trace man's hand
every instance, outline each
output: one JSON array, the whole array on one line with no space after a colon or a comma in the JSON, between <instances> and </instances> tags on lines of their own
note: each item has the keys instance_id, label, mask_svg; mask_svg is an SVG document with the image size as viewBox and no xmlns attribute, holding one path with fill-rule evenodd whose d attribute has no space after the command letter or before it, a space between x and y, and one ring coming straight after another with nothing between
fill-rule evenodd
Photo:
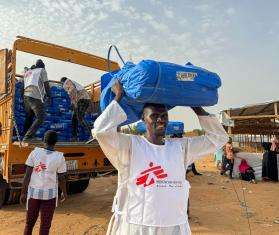
<instances>
[{"instance_id":1,"label":"man's hand","mask_svg":"<svg viewBox=\"0 0 279 235\"><path fill-rule=\"evenodd\" d=\"M208 116L209 114L209 113L205 111L202 107L191 107L192 109L196 114L196 115L201 116Z\"/></svg>"},{"instance_id":2,"label":"man's hand","mask_svg":"<svg viewBox=\"0 0 279 235\"><path fill-rule=\"evenodd\" d=\"M66 201L68 197L67 193L63 193L63 191L61 194L60 203L62 203Z\"/></svg>"},{"instance_id":3,"label":"man's hand","mask_svg":"<svg viewBox=\"0 0 279 235\"><path fill-rule=\"evenodd\" d=\"M25 193L21 193L20 198L20 203L21 205L25 205L27 198L27 194Z\"/></svg>"},{"instance_id":4,"label":"man's hand","mask_svg":"<svg viewBox=\"0 0 279 235\"><path fill-rule=\"evenodd\" d=\"M123 88L122 86L118 80L116 80L114 85L113 85L111 89L115 94L115 98L114 100L118 102L120 101L123 95L124 91L123 92Z\"/></svg>"},{"instance_id":5,"label":"man's hand","mask_svg":"<svg viewBox=\"0 0 279 235\"><path fill-rule=\"evenodd\" d=\"M60 203L63 203L66 199L67 201L68 194L67 196L66 183L67 173L65 172L63 173L58 173L58 178L59 188L60 188L62 192L61 193ZM65 161L65 159L62 160Z\"/></svg>"}]
</instances>

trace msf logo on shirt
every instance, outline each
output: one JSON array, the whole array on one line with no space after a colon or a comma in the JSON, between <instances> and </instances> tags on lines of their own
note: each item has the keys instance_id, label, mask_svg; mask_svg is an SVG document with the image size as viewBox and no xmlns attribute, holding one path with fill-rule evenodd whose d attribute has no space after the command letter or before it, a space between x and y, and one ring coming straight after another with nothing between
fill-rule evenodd
<instances>
[{"instance_id":1,"label":"msf logo on shirt","mask_svg":"<svg viewBox=\"0 0 279 235\"><path fill-rule=\"evenodd\" d=\"M136 185L141 186L139 185L143 185L143 187L145 187L153 185L155 183L155 179L163 179L167 177L168 176L164 171L164 169L160 166L154 166L153 162L150 162L149 164L149 168L141 172L139 177L136 180Z\"/></svg>"},{"instance_id":2,"label":"msf logo on shirt","mask_svg":"<svg viewBox=\"0 0 279 235\"><path fill-rule=\"evenodd\" d=\"M46 165L44 163L40 162L40 164L34 167L34 171L37 173L38 173L46 169Z\"/></svg>"}]
</instances>

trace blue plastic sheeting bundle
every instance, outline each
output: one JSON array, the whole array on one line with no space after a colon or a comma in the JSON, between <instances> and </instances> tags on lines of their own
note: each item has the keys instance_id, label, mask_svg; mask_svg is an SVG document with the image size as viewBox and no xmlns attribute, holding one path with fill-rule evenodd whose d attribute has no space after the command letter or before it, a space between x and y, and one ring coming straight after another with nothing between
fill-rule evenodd
<instances>
[{"instance_id":1,"label":"blue plastic sheeting bundle","mask_svg":"<svg viewBox=\"0 0 279 235\"><path fill-rule=\"evenodd\" d=\"M88 141L91 137L91 133L88 132L86 128L79 124L78 126L79 140L82 141ZM84 118L87 123L92 127L93 127L94 121L97 119L98 115L97 113L94 113L90 114L86 114Z\"/></svg>"},{"instance_id":2,"label":"blue plastic sheeting bundle","mask_svg":"<svg viewBox=\"0 0 279 235\"><path fill-rule=\"evenodd\" d=\"M51 86L50 93L51 91L51 99L46 109L46 116L45 121L49 122L49 127L46 127L45 124L37 131L41 131L40 130L40 129L45 127L46 131L47 130L50 129L56 131L58 134L58 140L61 141L70 141L72 133L72 124L71 117L72 119L71 103L70 99L67 93L63 88L64 87L53 85L55 86ZM37 132L38 137L43 137L40 132L39 133Z\"/></svg>"},{"instance_id":3,"label":"blue plastic sheeting bundle","mask_svg":"<svg viewBox=\"0 0 279 235\"><path fill-rule=\"evenodd\" d=\"M169 121L166 130L166 135L183 134L184 132L184 123L182 122L173 121ZM145 123L141 121L141 122L136 123L136 128L137 132L141 133L145 133L146 131L146 127Z\"/></svg>"},{"instance_id":4,"label":"blue plastic sheeting bundle","mask_svg":"<svg viewBox=\"0 0 279 235\"><path fill-rule=\"evenodd\" d=\"M110 82L113 76L119 72L121 70L116 70L118 71L113 71L109 73L105 73L105 74L101 76L101 91L105 89L106 87ZM132 66L134 65L132 64L131 64ZM122 71L124 68L123 66L123 68Z\"/></svg>"},{"instance_id":5,"label":"blue plastic sheeting bundle","mask_svg":"<svg viewBox=\"0 0 279 235\"><path fill-rule=\"evenodd\" d=\"M72 119L71 102L69 97L67 93L61 86L57 85L53 85L51 88L51 97L50 101L46 105L45 112L45 118L44 122L37 131L35 137L42 138L47 130L55 130L58 134L58 141L62 141L64 142L71 141L72 137ZM23 96L23 82L17 82L16 85L15 95L14 114L16 123L19 131L20 137L22 139L24 135L24 123L26 118L26 114L24 109ZM78 133L78 137L80 141L84 141L90 139L90 134L85 131L83 127L79 127L80 132ZM89 124L93 126L93 123L97 117L97 114L86 114L85 118ZM14 132L13 140L18 140L16 132Z\"/></svg>"},{"instance_id":6,"label":"blue plastic sheeting bundle","mask_svg":"<svg viewBox=\"0 0 279 235\"><path fill-rule=\"evenodd\" d=\"M14 111L14 115L17 125L20 137L21 136L22 136L24 132L24 124L26 116L24 108L24 104L22 95L23 93L23 83L21 82L17 82L15 85L16 92L15 95L15 102ZM14 129L14 139L16 139L16 132Z\"/></svg>"},{"instance_id":7,"label":"blue plastic sheeting bundle","mask_svg":"<svg viewBox=\"0 0 279 235\"><path fill-rule=\"evenodd\" d=\"M189 63L184 66L165 62L158 62L151 60L144 60L136 65L130 62L126 63L122 69L116 73L111 75L111 79L108 83L108 74L103 75L101 78L101 87L105 87L102 91L100 103L101 109L104 110L112 100L114 97L111 88L117 78L122 83L125 93L125 95L121 101L120 104L128 116L128 120L124 124L128 124L137 121L141 118L142 109L145 103L156 103L165 104L169 109L175 106L188 106L192 107L207 106L211 106L216 104L218 100L218 89L221 85L221 80L217 74L193 65Z\"/></svg>"}]
</instances>

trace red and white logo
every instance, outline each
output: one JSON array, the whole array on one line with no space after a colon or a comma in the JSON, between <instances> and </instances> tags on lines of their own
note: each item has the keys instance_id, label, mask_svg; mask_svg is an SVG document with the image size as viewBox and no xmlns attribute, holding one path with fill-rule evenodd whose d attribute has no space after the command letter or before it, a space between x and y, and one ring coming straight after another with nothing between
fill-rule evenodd
<instances>
[{"instance_id":1,"label":"red and white logo","mask_svg":"<svg viewBox=\"0 0 279 235\"><path fill-rule=\"evenodd\" d=\"M38 173L46 169L46 165L45 164L40 162L40 164L34 167L34 171L37 173Z\"/></svg>"},{"instance_id":2,"label":"red and white logo","mask_svg":"<svg viewBox=\"0 0 279 235\"><path fill-rule=\"evenodd\" d=\"M155 179L163 179L167 177L168 176L167 173L165 173L163 168L160 166L154 166L153 162L151 162L149 163L149 167L148 169L141 172L139 177L136 180L136 185L141 186L139 185L143 185L145 187L150 186L155 183Z\"/></svg>"}]
</instances>

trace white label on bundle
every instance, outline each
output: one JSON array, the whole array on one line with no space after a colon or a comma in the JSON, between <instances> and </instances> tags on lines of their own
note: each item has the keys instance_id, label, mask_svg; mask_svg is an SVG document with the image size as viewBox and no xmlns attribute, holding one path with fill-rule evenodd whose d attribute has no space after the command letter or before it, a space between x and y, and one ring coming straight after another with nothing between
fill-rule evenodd
<instances>
[{"instance_id":1,"label":"white label on bundle","mask_svg":"<svg viewBox=\"0 0 279 235\"><path fill-rule=\"evenodd\" d=\"M178 71L177 70L176 75L177 80L182 81L194 81L194 80L197 75L197 73L190 72Z\"/></svg>"}]
</instances>

